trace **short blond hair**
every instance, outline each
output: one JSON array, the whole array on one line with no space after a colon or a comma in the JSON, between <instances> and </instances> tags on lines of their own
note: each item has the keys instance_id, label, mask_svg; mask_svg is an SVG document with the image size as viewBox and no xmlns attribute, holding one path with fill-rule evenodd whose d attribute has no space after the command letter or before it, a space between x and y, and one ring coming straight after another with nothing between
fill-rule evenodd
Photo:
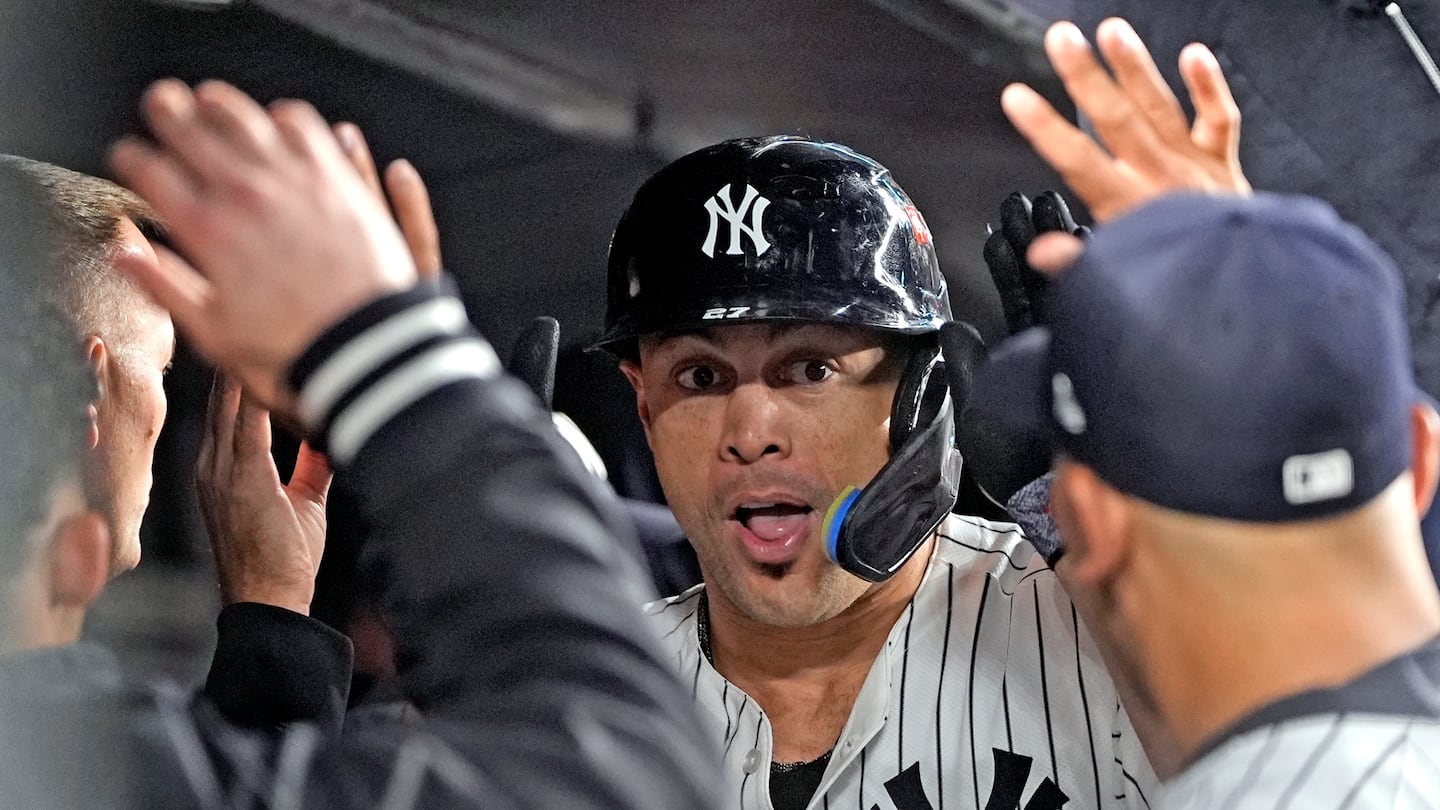
<instances>
[{"instance_id":1,"label":"short blond hair","mask_svg":"<svg viewBox=\"0 0 1440 810\"><path fill-rule=\"evenodd\" d=\"M151 306L142 291L129 279L115 270L110 256L119 242L121 219L129 218L148 236L160 233L161 225L152 208L136 194L112 182L54 165L11 155L0 155L0 174L35 192L43 204L49 220L42 224L52 248L52 261L44 277L55 284L42 292L62 308L78 335L96 334L111 342L127 343L132 336L136 312Z\"/></svg>"}]
</instances>

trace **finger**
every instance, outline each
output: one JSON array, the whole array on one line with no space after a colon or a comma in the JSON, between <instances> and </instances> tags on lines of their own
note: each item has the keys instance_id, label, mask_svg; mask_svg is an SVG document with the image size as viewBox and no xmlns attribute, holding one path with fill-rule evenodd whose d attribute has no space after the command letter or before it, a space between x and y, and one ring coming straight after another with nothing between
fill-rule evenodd
<instances>
[{"instance_id":1,"label":"finger","mask_svg":"<svg viewBox=\"0 0 1440 810\"><path fill-rule=\"evenodd\" d=\"M340 152L339 147L328 125L312 105L307 102L293 99L283 99L270 104L270 117L280 134L281 140L297 153L312 157L319 157Z\"/></svg>"},{"instance_id":2,"label":"finger","mask_svg":"<svg viewBox=\"0 0 1440 810\"><path fill-rule=\"evenodd\" d=\"M218 416L221 379L221 372L217 369L212 376L212 383L209 390L205 414L205 428L201 433L201 439L197 455L195 475L197 483L203 486L212 479L215 442L214 425Z\"/></svg>"},{"instance_id":3,"label":"finger","mask_svg":"<svg viewBox=\"0 0 1440 810\"><path fill-rule=\"evenodd\" d=\"M1046 232L1059 231L1069 233L1075 228L1064 203L1054 191L1046 191L1037 196L1031 207L1030 221L1032 230L1037 236ZM1019 265L1019 275L1029 306L1028 318L1034 323L1045 323L1045 293L1049 283L1048 278L1023 261ZM1030 244L1034 242L1033 237L1018 252L1023 257Z\"/></svg>"},{"instance_id":4,"label":"finger","mask_svg":"<svg viewBox=\"0 0 1440 810\"><path fill-rule=\"evenodd\" d=\"M1031 216L1032 205L1029 199L1019 192L1013 192L1001 203L1001 234L1020 255L1035 237L1035 229Z\"/></svg>"},{"instance_id":5,"label":"finger","mask_svg":"<svg viewBox=\"0 0 1440 810\"><path fill-rule=\"evenodd\" d=\"M1032 205L1032 218L1036 232L1058 231L1073 233L1077 226L1065 200L1056 191L1048 190L1038 194Z\"/></svg>"},{"instance_id":6,"label":"finger","mask_svg":"<svg viewBox=\"0 0 1440 810\"><path fill-rule=\"evenodd\" d=\"M1085 202L1097 220L1104 220L1111 212L1123 207L1122 197L1125 191L1113 159L1090 137L1065 119L1037 93L1026 85L1014 84L1002 91L1002 108L1011 122L1032 147L1065 181Z\"/></svg>"},{"instance_id":7,"label":"finger","mask_svg":"<svg viewBox=\"0 0 1440 810\"><path fill-rule=\"evenodd\" d=\"M1191 132L1192 143L1209 155L1222 160L1234 159L1237 166L1240 134L1240 112L1218 62L1212 52L1202 44L1192 43L1182 50L1179 62L1181 73L1196 111L1196 117Z\"/></svg>"},{"instance_id":8,"label":"finger","mask_svg":"<svg viewBox=\"0 0 1440 810\"><path fill-rule=\"evenodd\" d=\"M228 173L235 162L235 153L218 129L200 114L198 102L188 86L178 80L166 79L153 83L142 98L141 111L148 128L161 149L191 176L193 184L202 188L208 185L208 179Z\"/></svg>"},{"instance_id":9,"label":"finger","mask_svg":"<svg viewBox=\"0 0 1440 810\"><path fill-rule=\"evenodd\" d=\"M1161 139L1174 148L1181 148L1188 143L1190 134L1186 116L1174 93L1164 79L1145 45L1129 23L1119 18L1109 18L1101 23L1097 32L1097 43L1125 93L1144 115Z\"/></svg>"},{"instance_id":10,"label":"finger","mask_svg":"<svg viewBox=\"0 0 1440 810\"><path fill-rule=\"evenodd\" d=\"M241 387L236 379L218 369L212 387L210 406L207 412L207 441L212 442L211 463L211 481L218 482L228 480L232 472L234 457L233 446L241 398Z\"/></svg>"},{"instance_id":11,"label":"finger","mask_svg":"<svg viewBox=\"0 0 1440 810\"><path fill-rule=\"evenodd\" d=\"M313 449L308 442L301 442L291 479L286 488L294 495L323 506L333 477L331 468L325 455Z\"/></svg>"},{"instance_id":12,"label":"finger","mask_svg":"<svg viewBox=\"0 0 1440 810\"><path fill-rule=\"evenodd\" d=\"M141 113L151 134L165 149L170 150L185 146L191 132L200 126L194 97L188 85L176 79L161 79L151 84L142 96L140 104Z\"/></svg>"},{"instance_id":13,"label":"finger","mask_svg":"<svg viewBox=\"0 0 1440 810\"><path fill-rule=\"evenodd\" d=\"M195 88L194 97L199 115L213 132L214 136L229 147L231 160L258 161L273 146L278 136L274 126L262 107L242 91L228 83L210 79Z\"/></svg>"},{"instance_id":14,"label":"finger","mask_svg":"<svg viewBox=\"0 0 1440 810\"><path fill-rule=\"evenodd\" d=\"M353 123L343 122L336 124L333 128L337 141L346 157L368 186L380 199L384 198L378 171L371 152L360 128Z\"/></svg>"},{"instance_id":15,"label":"finger","mask_svg":"<svg viewBox=\"0 0 1440 810\"><path fill-rule=\"evenodd\" d=\"M1051 63L1077 108L1090 120L1101 140L1116 158L1133 164L1148 172L1162 170L1162 145L1159 137L1147 119L1096 59L1094 53L1080 31L1071 23L1061 22L1052 25L1045 35L1045 47Z\"/></svg>"},{"instance_id":16,"label":"finger","mask_svg":"<svg viewBox=\"0 0 1440 810\"><path fill-rule=\"evenodd\" d=\"M1009 332L1013 334L1032 325L1028 301L1023 283L1021 262L1008 240L997 231L988 237L983 247L983 257L997 290Z\"/></svg>"},{"instance_id":17,"label":"finger","mask_svg":"<svg viewBox=\"0 0 1440 810\"><path fill-rule=\"evenodd\" d=\"M170 153L141 138L125 137L116 142L109 155L109 164L118 179L152 205L165 221L186 221L198 205L201 192L200 182Z\"/></svg>"},{"instance_id":18,"label":"finger","mask_svg":"<svg viewBox=\"0 0 1440 810\"><path fill-rule=\"evenodd\" d=\"M391 163L386 169L385 184L392 202L395 216L415 262L420 278L436 277L442 269L439 236L428 191L417 170L407 160L401 159Z\"/></svg>"},{"instance_id":19,"label":"finger","mask_svg":"<svg viewBox=\"0 0 1440 810\"><path fill-rule=\"evenodd\" d=\"M116 250L112 256L112 266L123 275L133 279L150 297L154 302L169 312L177 324L202 343L207 343L210 329L208 311L213 292L210 284L199 273L180 257L162 245L152 244L156 255L153 260L139 250Z\"/></svg>"},{"instance_id":20,"label":"finger","mask_svg":"<svg viewBox=\"0 0 1440 810\"><path fill-rule=\"evenodd\" d=\"M135 137L126 137L117 142L111 150L110 163L117 177L147 201L168 226L168 234L181 249L204 247L204 243L192 241L205 231L205 216L208 204L204 199L205 191L201 180L175 157L171 151ZM183 261L175 267L186 269L175 280L183 283L179 292L198 294L207 290L209 285L198 285L188 278L191 274L199 278ZM155 301L168 308L182 307L183 301L163 301L159 298L165 291L148 287L141 284ZM140 260L148 258L140 253L127 257L134 265L137 281L150 269Z\"/></svg>"},{"instance_id":21,"label":"finger","mask_svg":"<svg viewBox=\"0 0 1440 810\"><path fill-rule=\"evenodd\" d=\"M984 360L987 354L986 344L976 329L967 322L953 320L942 324L939 335L942 354L946 361L946 380L951 391L956 412L965 414L973 389L973 372Z\"/></svg>"},{"instance_id":22,"label":"finger","mask_svg":"<svg viewBox=\"0 0 1440 810\"><path fill-rule=\"evenodd\" d=\"M269 457L271 442L271 429L268 410L251 395L242 392L236 413L233 446L237 467L243 467L249 470L268 467L273 469L273 464Z\"/></svg>"},{"instance_id":23,"label":"finger","mask_svg":"<svg viewBox=\"0 0 1440 810\"><path fill-rule=\"evenodd\" d=\"M1084 244L1082 240L1070 234L1055 232L1049 232L1038 237L1027 253L1027 259L1031 266L1052 277L1058 276L1071 266L1084 250Z\"/></svg>"}]
</instances>

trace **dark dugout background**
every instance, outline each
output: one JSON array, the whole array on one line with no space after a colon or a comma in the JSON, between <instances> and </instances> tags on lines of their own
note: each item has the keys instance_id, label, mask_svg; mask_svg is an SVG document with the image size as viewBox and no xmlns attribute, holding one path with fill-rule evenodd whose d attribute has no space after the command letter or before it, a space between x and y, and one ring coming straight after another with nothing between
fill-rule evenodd
<instances>
[{"instance_id":1,"label":"dark dugout background","mask_svg":"<svg viewBox=\"0 0 1440 810\"><path fill-rule=\"evenodd\" d=\"M0 149L104 176L106 144L136 126L135 106L146 83L163 76L224 78L263 100L292 96L310 100L331 120L353 120L363 128L380 162L407 156L425 177L434 199L447 269L457 277L473 319L503 354L533 316L558 317L565 346L556 403L585 428L606 458L618 489L643 498L656 492L625 384L604 359L574 350L599 330L603 306L604 258L610 232L638 183L669 160L718 139L789 132L842 142L887 164L924 213L933 231L956 311L992 341L1003 331L1003 318L979 253L987 225L1010 190L1034 193L1057 183L1004 121L997 98L1006 81L1024 80L1059 98L1039 48L1039 18L981 0L747 0L736 2L367 0L262 0L228 3L139 0L7 0L0 9ZM139 652L138 660L189 678L204 672L218 598L190 480L210 371L183 350L168 383L171 413L157 453L155 487L144 531L145 559L139 570L116 581L92 616L89 634Z\"/></svg>"}]
</instances>

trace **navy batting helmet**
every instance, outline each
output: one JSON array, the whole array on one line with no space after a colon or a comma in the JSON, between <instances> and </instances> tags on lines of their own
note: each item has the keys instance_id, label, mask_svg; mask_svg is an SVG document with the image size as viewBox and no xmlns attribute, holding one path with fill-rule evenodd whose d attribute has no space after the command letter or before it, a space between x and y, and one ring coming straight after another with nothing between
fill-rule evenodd
<instances>
[{"instance_id":1,"label":"navy batting helmet","mask_svg":"<svg viewBox=\"0 0 1440 810\"><path fill-rule=\"evenodd\" d=\"M727 141L686 155L663 169L642 186L615 231L609 255L606 327L595 345L628 355L628 341L645 334L765 319L785 319L854 325L904 333L932 332L952 318L945 285L924 219L884 166L841 145L783 136Z\"/></svg>"}]
</instances>

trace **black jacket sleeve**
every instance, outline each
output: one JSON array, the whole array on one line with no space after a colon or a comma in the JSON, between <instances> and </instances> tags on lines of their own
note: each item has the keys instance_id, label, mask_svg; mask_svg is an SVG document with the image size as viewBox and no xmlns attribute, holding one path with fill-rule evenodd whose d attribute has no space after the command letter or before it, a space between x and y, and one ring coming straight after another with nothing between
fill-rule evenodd
<instances>
[{"instance_id":1,"label":"black jacket sleeve","mask_svg":"<svg viewBox=\"0 0 1440 810\"><path fill-rule=\"evenodd\" d=\"M363 514L359 556L398 644L401 685L423 716L377 717L335 736L313 722L284 722L299 715L326 716L342 696L334 685L344 646L299 617L256 606L232 606L221 618L222 645L207 702L174 685L124 680L116 667L67 666L70 677L44 677L0 688L0 801L5 807L170 808L424 807L708 809L725 804L716 751L702 729L689 691L671 670L639 606L649 592L637 557L622 546L626 524L604 487L584 471L527 388L503 376L490 349L473 331L457 298L423 287L369 305L328 332L296 366L295 385L311 440L326 447ZM277 719L280 728L245 728L226 718L237 711Z\"/></svg>"},{"instance_id":2,"label":"black jacket sleeve","mask_svg":"<svg viewBox=\"0 0 1440 810\"><path fill-rule=\"evenodd\" d=\"M349 638L317 620L277 606L244 602L225 606L217 620L217 645L203 694L234 725L272 730L293 722L312 722L332 737L340 731L347 702L353 665L353 651Z\"/></svg>"},{"instance_id":3,"label":"black jacket sleeve","mask_svg":"<svg viewBox=\"0 0 1440 810\"><path fill-rule=\"evenodd\" d=\"M408 744L454 791L467 784L493 806L705 808L719 803L718 756L702 732L692 699L664 658L640 606L650 594L643 569L621 542L634 542L612 496L583 469L528 389L502 374L492 352L466 322L457 299L423 286L369 305L327 333L297 363L293 380L315 441L327 448L367 526L361 550L362 580L377 584L375 597L396 637L402 690L427 717L425 744ZM390 746L373 728L348 744L370 752ZM404 753L390 767L359 776L393 787Z\"/></svg>"}]
</instances>

